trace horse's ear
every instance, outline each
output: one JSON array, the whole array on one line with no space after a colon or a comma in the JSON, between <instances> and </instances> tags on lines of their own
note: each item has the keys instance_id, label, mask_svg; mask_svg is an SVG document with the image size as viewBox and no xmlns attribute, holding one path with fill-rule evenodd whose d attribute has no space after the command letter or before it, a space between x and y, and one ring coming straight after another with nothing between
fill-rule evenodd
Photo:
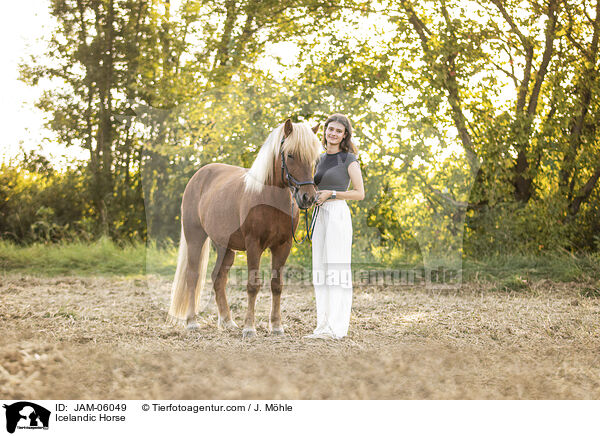
<instances>
[{"instance_id":1,"label":"horse's ear","mask_svg":"<svg viewBox=\"0 0 600 436\"><path fill-rule=\"evenodd\" d=\"M316 123L318 124L312 128L313 132L316 134L318 131L320 127L320 123Z\"/></svg>"},{"instance_id":2,"label":"horse's ear","mask_svg":"<svg viewBox=\"0 0 600 436\"><path fill-rule=\"evenodd\" d=\"M293 126L291 121L289 118L285 121L284 130L284 136L287 137L291 134L293 130Z\"/></svg>"}]
</instances>

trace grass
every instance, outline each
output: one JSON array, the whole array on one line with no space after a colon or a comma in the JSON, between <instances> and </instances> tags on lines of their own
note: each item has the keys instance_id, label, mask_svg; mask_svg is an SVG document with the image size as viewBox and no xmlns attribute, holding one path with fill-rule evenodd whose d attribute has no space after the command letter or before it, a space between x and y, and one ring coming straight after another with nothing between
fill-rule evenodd
<instances>
[{"instance_id":1,"label":"grass","mask_svg":"<svg viewBox=\"0 0 600 436\"><path fill-rule=\"evenodd\" d=\"M155 244L147 244L139 243L120 246L108 239L103 238L91 243L85 242L54 244L36 244L24 247L0 239L0 271L4 273L17 272L41 276L73 275L84 276L138 276L148 273L171 278L175 272L177 257L177 247L160 248ZM463 281L470 282L484 281L495 282L497 291L521 292L527 289L529 282L544 279L560 282L582 282L588 286L586 294L591 296L600 295L600 253L576 255L564 252L553 252L528 256L514 255L475 258L466 258L463 262ZM234 267L245 268L246 260L244 252L237 252ZM267 271L270 267L270 254L267 250L261 261L261 269ZM307 268L291 257L287 267L300 269ZM355 263L355 268L373 269L373 265ZM214 265L216 256L215 251L211 250L210 264ZM378 265L376 269L385 269L386 265ZM423 265L414 265L416 269Z\"/></svg>"},{"instance_id":2,"label":"grass","mask_svg":"<svg viewBox=\"0 0 600 436\"><path fill-rule=\"evenodd\" d=\"M139 275L145 273L145 266L146 250L144 245L139 244L120 247L108 239L101 239L92 243L84 242L57 244L35 244L28 246L20 246L4 241L0 241L0 267L3 272L24 272L36 275L48 276L61 275L80 275L84 276L103 275L121 275L126 276Z\"/></svg>"},{"instance_id":3,"label":"grass","mask_svg":"<svg viewBox=\"0 0 600 436\"><path fill-rule=\"evenodd\" d=\"M590 254L583 254L576 256L569 253L557 252L551 252L528 256L518 255L508 255L483 258L479 259L466 259L463 263L463 277L469 281L476 279L493 280L499 280L516 283L520 280L529 280L550 279L560 282L583 282L592 280L600 280L600 254L596 253Z\"/></svg>"},{"instance_id":4,"label":"grass","mask_svg":"<svg viewBox=\"0 0 600 436\"><path fill-rule=\"evenodd\" d=\"M600 298L600 283L597 283L596 286L587 286L580 289L580 295L585 298Z\"/></svg>"},{"instance_id":5,"label":"grass","mask_svg":"<svg viewBox=\"0 0 600 436\"><path fill-rule=\"evenodd\" d=\"M106 238L102 238L93 242L78 242L55 244L43 244L39 243L26 246L20 246L7 241L0 240L0 271L5 274L11 272L16 272L42 276L72 275L83 276L138 276L148 273L166 277L173 276L176 268L178 247L160 248L153 242L147 245L142 243L128 244L121 246ZM241 267L246 265L245 252L238 252L233 265ZM261 262L261 269L268 270L270 263L270 253L266 252L263 256ZM214 265L217 256L214 248L210 254L209 264Z\"/></svg>"},{"instance_id":6,"label":"grass","mask_svg":"<svg viewBox=\"0 0 600 436\"><path fill-rule=\"evenodd\" d=\"M528 291L529 285L527 281L519 276L515 276L508 279L501 280L497 280L497 285L492 289L495 291L506 292L510 293L512 292L516 293Z\"/></svg>"}]
</instances>

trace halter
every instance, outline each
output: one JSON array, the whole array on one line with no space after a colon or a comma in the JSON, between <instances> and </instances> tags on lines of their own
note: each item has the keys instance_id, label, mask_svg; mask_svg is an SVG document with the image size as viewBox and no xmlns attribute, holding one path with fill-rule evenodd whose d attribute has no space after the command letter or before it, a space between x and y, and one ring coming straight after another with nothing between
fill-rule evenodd
<instances>
[{"instance_id":1,"label":"halter","mask_svg":"<svg viewBox=\"0 0 600 436\"><path fill-rule=\"evenodd\" d=\"M290 173L285 161L284 151L281 147L286 139L284 136L280 142L281 168L281 173L282 183L290 188L293 198L301 186L313 184L316 188L316 185L313 180L301 182L294 178ZM308 222L308 208L303 208L298 204L298 208L305 211L305 216L306 234L299 242L295 237L294 227L293 202L292 203L291 219L292 227L291 226L293 239L297 244L303 243L307 237L310 241L314 232L314 228L319 209L319 206L316 206L311 219L310 229ZM283 177L285 172L285 178Z\"/></svg>"}]
</instances>

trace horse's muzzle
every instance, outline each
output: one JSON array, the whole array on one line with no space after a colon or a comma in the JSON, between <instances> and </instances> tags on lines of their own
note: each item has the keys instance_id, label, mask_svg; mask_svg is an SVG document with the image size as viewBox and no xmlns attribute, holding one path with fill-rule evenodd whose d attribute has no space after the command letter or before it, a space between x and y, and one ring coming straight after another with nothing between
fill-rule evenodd
<instances>
[{"instance_id":1,"label":"horse's muzzle","mask_svg":"<svg viewBox=\"0 0 600 436\"><path fill-rule=\"evenodd\" d=\"M299 190L295 193L294 197L297 204L300 209L307 209L311 207L314 203L316 199L316 195L312 195L308 192L302 192Z\"/></svg>"}]
</instances>

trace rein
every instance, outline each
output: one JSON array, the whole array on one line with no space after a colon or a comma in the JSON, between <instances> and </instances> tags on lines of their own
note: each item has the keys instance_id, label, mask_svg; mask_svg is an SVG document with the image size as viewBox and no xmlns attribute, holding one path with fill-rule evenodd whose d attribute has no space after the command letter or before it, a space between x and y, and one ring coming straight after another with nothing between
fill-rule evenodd
<instances>
[{"instance_id":1,"label":"rein","mask_svg":"<svg viewBox=\"0 0 600 436\"><path fill-rule=\"evenodd\" d=\"M286 164L283 150L281 149L280 156L281 154L281 173L282 183L290 188L293 199L301 186L312 184L316 186L313 180L301 182L294 178L289 171ZM292 201L291 208L291 231L294 242L300 244L307 239L312 240L312 236L314 232L314 229L319 210L319 206L316 206L313 212L310 227L308 223L308 208L301 208L298 204L298 208L305 211L305 221L306 233L304 237L299 241L296 239L294 229L294 215L293 211L294 205L294 201ZM281 139L280 149L285 140L285 137ZM284 172L285 174L285 180L284 177Z\"/></svg>"}]
</instances>

